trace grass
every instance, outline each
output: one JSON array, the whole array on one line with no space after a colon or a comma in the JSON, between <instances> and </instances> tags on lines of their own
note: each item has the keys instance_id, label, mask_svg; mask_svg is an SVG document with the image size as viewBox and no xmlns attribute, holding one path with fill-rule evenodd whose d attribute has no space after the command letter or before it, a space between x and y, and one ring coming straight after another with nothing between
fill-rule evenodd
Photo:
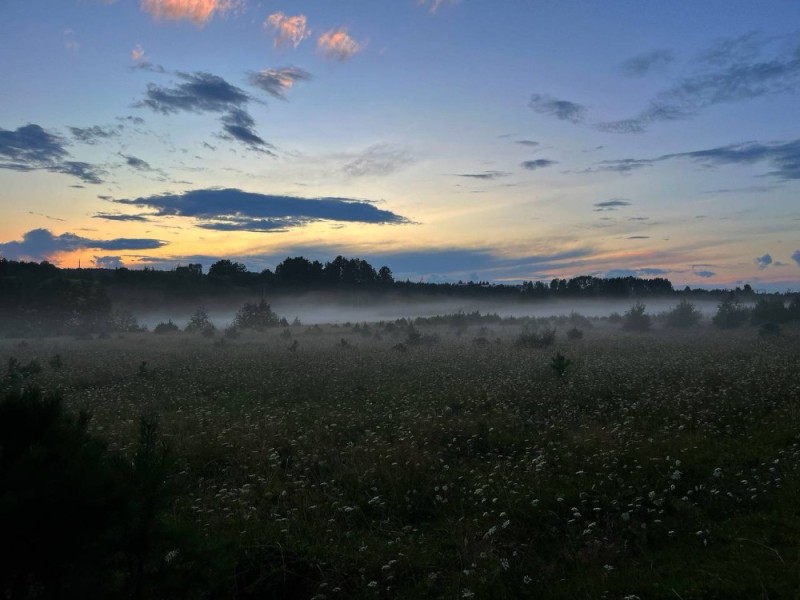
<instances>
[{"instance_id":1,"label":"grass","mask_svg":"<svg viewBox=\"0 0 800 600\"><path fill-rule=\"evenodd\" d=\"M632 334L602 323L569 341L563 326L549 348L518 347L520 327L495 323L483 328L417 324L416 331L431 342L392 349L408 337L409 327L346 327L293 327L291 340L280 338L280 330L246 333L221 345L199 335L132 333L118 339L0 341L0 365L15 357L22 365L60 355L60 366L28 375L25 382L60 391L68 408L92 413L89 429L123 454L134 455L141 415L158 415L161 435L172 457L171 496L165 516L193 532L195 543L213 555L215 579L195 593L212 597L421 598L795 598L800 592L800 513L795 502L800 488L800 359L798 330L787 327L781 336L763 337L754 328L720 331L709 327ZM169 565L191 573L198 548L179 548ZM556 352L571 360L568 377L554 377L550 361Z\"/></svg>"}]
</instances>

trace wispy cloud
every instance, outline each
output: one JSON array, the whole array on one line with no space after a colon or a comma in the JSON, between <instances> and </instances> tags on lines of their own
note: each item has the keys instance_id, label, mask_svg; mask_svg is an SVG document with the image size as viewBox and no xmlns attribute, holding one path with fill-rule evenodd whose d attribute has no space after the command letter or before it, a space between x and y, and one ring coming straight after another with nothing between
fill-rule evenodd
<instances>
[{"instance_id":1,"label":"wispy cloud","mask_svg":"<svg viewBox=\"0 0 800 600\"><path fill-rule=\"evenodd\" d=\"M182 194L168 194L132 199L122 199L114 201L121 204L154 210L154 216L178 216L194 218L197 226L205 229L254 231L259 232L282 231L320 220L382 224L400 224L409 223L408 219L386 210L379 209L371 202L342 198L308 198L259 194L234 189L204 189L189 191Z\"/></svg>"},{"instance_id":2,"label":"wispy cloud","mask_svg":"<svg viewBox=\"0 0 800 600\"><path fill-rule=\"evenodd\" d=\"M141 8L158 20L164 19L173 20L189 20L201 27L216 14L223 15L238 5L237 0L141 0Z\"/></svg>"},{"instance_id":3,"label":"wispy cloud","mask_svg":"<svg viewBox=\"0 0 800 600\"><path fill-rule=\"evenodd\" d=\"M320 35L317 41L317 49L329 58L341 61L347 60L351 58L361 50L361 45L349 35L345 28L338 28L326 32Z\"/></svg>"},{"instance_id":4,"label":"wispy cloud","mask_svg":"<svg viewBox=\"0 0 800 600\"><path fill-rule=\"evenodd\" d=\"M486 180L492 180L504 177L511 174L507 172L497 171L486 171L479 173L466 173L458 174L459 177L471 178L475 179Z\"/></svg>"},{"instance_id":5,"label":"wispy cloud","mask_svg":"<svg viewBox=\"0 0 800 600\"><path fill-rule=\"evenodd\" d=\"M84 162L67 160L70 155L66 149L64 139L57 135L47 131L35 124L29 124L13 130L0 129L0 159L9 162L0 162L0 169L5 169L23 172L41 170L74 176L87 183L102 184L102 170L95 166Z\"/></svg>"},{"instance_id":6,"label":"wispy cloud","mask_svg":"<svg viewBox=\"0 0 800 600\"><path fill-rule=\"evenodd\" d=\"M757 266L759 270L764 270L768 268L773 262L771 255L767 253L762 256L754 258L754 262Z\"/></svg>"},{"instance_id":7,"label":"wispy cloud","mask_svg":"<svg viewBox=\"0 0 800 600\"><path fill-rule=\"evenodd\" d=\"M115 221L128 222L149 222L150 220L146 214L132 214L104 213L100 212L92 216L92 218Z\"/></svg>"},{"instance_id":8,"label":"wispy cloud","mask_svg":"<svg viewBox=\"0 0 800 600\"><path fill-rule=\"evenodd\" d=\"M105 127L98 126L80 127L67 127L75 140L88 145L94 145L100 142L119 136L123 129L122 125Z\"/></svg>"},{"instance_id":9,"label":"wispy cloud","mask_svg":"<svg viewBox=\"0 0 800 600\"><path fill-rule=\"evenodd\" d=\"M176 74L182 82L172 87L166 87L149 83L145 94L145 98L136 103L136 107L144 107L165 115L183 112L206 113L223 113L221 120L224 129L221 137L241 142L250 149L269 154L272 147L255 132L255 120L245 109L252 98L243 90L229 83L221 77L205 72L186 73L180 72Z\"/></svg>"},{"instance_id":10,"label":"wispy cloud","mask_svg":"<svg viewBox=\"0 0 800 600\"><path fill-rule=\"evenodd\" d=\"M274 154L269 149L274 147L261 138L255 131L255 121L245 110L238 108L234 108L226 114L222 116L221 121L223 125L224 134L220 137L236 140L244 144L253 150L274 156Z\"/></svg>"},{"instance_id":11,"label":"wispy cloud","mask_svg":"<svg viewBox=\"0 0 800 600\"><path fill-rule=\"evenodd\" d=\"M65 49L75 52L80 49L80 45L75 38L75 32L71 29L65 29L63 32L63 42Z\"/></svg>"},{"instance_id":12,"label":"wispy cloud","mask_svg":"<svg viewBox=\"0 0 800 600\"><path fill-rule=\"evenodd\" d=\"M791 257L800 267L800 250L796 250L792 255Z\"/></svg>"},{"instance_id":13,"label":"wispy cloud","mask_svg":"<svg viewBox=\"0 0 800 600\"><path fill-rule=\"evenodd\" d=\"M713 167L732 164L753 164L765 162L773 169L764 174L784 181L800 179L800 138L792 141L763 143L751 141L694 151L667 154L649 159L629 158L601 161L591 167L580 172L586 173L608 171L626 173L651 166L660 162L681 159L686 159L706 167Z\"/></svg>"},{"instance_id":14,"label":"wispy cloud","mask_svg":"<svg viewBox=\"0 0 800 600\"><path fill-rule=\"evenodd\" d=\"M301 42L309 37L312 33L307 24L307 17L301 14L293 16L288 16L281 12L276 12L268 16L264 23L264 28L275 31L274 46L279 47L290 44L296 49Z\"/></svg>"},{"instance_id":15,"label":"wispy cloud","mask_svg":"<svg viewBox=\"0 0 800 600\"><path fill-rule=\"evenodd\" d=\"M619 208L629 206L632 204L629 200L621 198L612 198L612 199L605 201L594 203L595 211L596 212L617 210Z\"/></svg>"},{"instance_id":16,"label":"wispy cloud","mask_svg":"<svg viewBox=\"0 0 800 600\"><path fill-rule=\"evenodd\" d=\"M460 3L461 0L418 0L418 5L423 5L428 7L430 13L435 14L438 12L439 8L445 5L454 5Z\"/></svg>"},{"instance_id":17,"label":"wispy cloud","mask_svg":"<svg viewBox=\"0 0 800 600\"><path fill-rule=\"evenodd\" d=\"M586 111L586 107L580 104L570 101L562 99L558 99L548 95L542 94L533 94L528 105L537 113L578 124L584 121Z\"/></svg>"},{"instance_id":18,"label":"wispy cloud","mask_svg":"<svg viewBox=\"0 0 800 600\"><path fill-rule=\"evenodd\" d=\"M310 81L312 78L311 74L300 68L292 66L263 70L259 72L253 72L249 74L248 79L251 84L259 88L274 97L282 100L286 100L286 94L297 82Z\"/></svg>"},{"instance_id":19,"label":"wispy cloud","mask_svg":"<svg viewBox=\"0 0 800 600\"><path fill-rule=\"evenodd\" d=\"M229 110L233 107L241 107L247 104L250 99L246 92L237 87L230 84L223 78L206 72L185 73L181 72L176 74L182 82L173 87L166 87L153 84L148 84L144 99L138 102L135 106L146 107L166 115L182 111L197 112L224 112Z\"/></svg>"},{"instance_id":20,"label":"wispy cloud","mask_svg":"<svg viewBox=\"0 0 800 600\"><path fill-rule=\"evenodd\" d=\"M137 44L131 51L131 59L135 62L139 62L145 60L145 51L141 45Z\"/></svg>"},{"instance_id":21,"label":"wispy cloud","mask_svg":"<svg viewBox=\"0 0 800 600\"><path fill-rule=\"evenodd\" d=\"M528 147L535 147L540 145L540 143L536 141L530 140L516 140L515 143L521 145Z\"/></svg>"},{"instance_id":22,"label":"wispy cloud","mask_svg":"<svg viewBox=\"0 0 800 600\"><path fill-rule=\"evenodd\" d=\"M546 159L536 159L522 162L521 165L524 169L531 170L536 170L557 164L557 161Z\"/></svg>"},{"instance_id":23,"label":"wispy cloud","mask_svg":"<svg viewBox=\"0 0 800 600\"><path fill-rule=\"evenodd\" d=\"M48 259L59 253L83 249L94 249L110 251L121 250L134 250L155 249L165 246L166 242L156 239L140 238L118 238L107 240L96 240L82 237L72 233L66 233L55 235L47 229L35 229L25 233L22 240L0 243L0 255L13 260L23 259L40 261Z\"/></svg>"},{"instance_id":24,"label":"wispy cloud","mask_svg":"<svg viewBox=\"0 0 800 600\"><path fill-rule=\"evenodd\" d=\"M669 50L659 49L635 56L623 62L621 66L624 73L631 77L642 77L654 71L660 71L675 60L673 52Z\"/></svg>"},{"instance_id":25,"label":"wispy cloud","mask_svg":"<svg viewBox=\"0 0 800 600\"><path fill-rule=\"evenodd\" d=\"M369 147L348 161L341 169L350 177L379 176L388 175L416 162L416 157L407 150L401 147L388 144L376 144Z\"/></svg>"},{"instance_id":26,"label":"wispy cloud","mask_svg":"<svg viewBox=\"0 0 800 600\"><path fill-rule=\"evenodd\" d=\"M136 170L143 171L151 171L152 169L149 163L144 160L134 156L121 153L120 152L120 156L125 159L127 165Z\"/></svg>"},{"instance_id":27,"label":"wispy cloud","mask_svg":"<svg viewBox=\"0 0 800 600\"><path fill-rule=\"evenodd\" d=\"M588 122L590 126L601 131L616 133L641 133L654 123L690 118L717 104L732 103L796 92L800 87L800 33L767 37L755 31L741 36L719 40L687 64L683 74L676 79L675 83L654 95L643 110L633 116L622 119ZM533 94L529 105L538 113L577 124L587 123L585 106L575 102L557 99L544 94ZM658 50L629 59L623 65L623 69L628 75L641 76L672 63L674 58L669 51Z\"/></svg>"}]
</instances>

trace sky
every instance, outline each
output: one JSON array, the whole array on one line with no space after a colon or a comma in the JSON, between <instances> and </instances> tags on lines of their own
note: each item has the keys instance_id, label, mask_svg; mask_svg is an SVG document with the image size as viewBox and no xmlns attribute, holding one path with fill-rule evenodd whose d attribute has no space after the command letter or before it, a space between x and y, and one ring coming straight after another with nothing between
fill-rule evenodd
<instances>
[{"instance_id":1,"label":"sky","mask_svg":"<svg viewBox=\"0 0 800 600\"><path fill-rule=\"evenodd\" d=\"M404 280L517 282L588 275L666 277L679 286L800 290L800 4L794 0L677 2L534 0L8 0L0 5L0 256L16 260L47 260L58 265L171 269L180 264L236 260L257 272L298 254L324 262L338 255L363 258Z\"/></svg>"}]
</instances>

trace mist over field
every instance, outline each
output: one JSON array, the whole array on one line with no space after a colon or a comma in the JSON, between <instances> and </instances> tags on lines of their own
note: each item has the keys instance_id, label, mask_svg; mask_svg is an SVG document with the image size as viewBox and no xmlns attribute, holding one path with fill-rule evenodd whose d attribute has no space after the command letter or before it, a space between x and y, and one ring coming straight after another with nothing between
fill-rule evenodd
<instances>
[{"instance_id":1,"label":"mist over field","mask_svg":"<svg viewBox=\"0 0 800 600\"><path fill-rule=\"evenodd\" d=\"M464 299L443 299L439 297L418 297L406 299L366 296L357 301L344 299L337 295L312 293L294 296L279 296L269 303L278 315L291 323L296 318L308 325L321 324L368 323L463 313L495 314L502 318L511 317L535 317L539 318L567 316L574 312L590 318L606 317L614 313L624 314L635 303L635 299L558 300L554 301L516 302ZM199 307L205 307L212 322L219 326L227 326L233 322L237 311L244 302L253 300L244 298L239 301L227 300L223 303L203 303L176 305L163 310L154 311L144 308L130 307L140 324L152 329L156 324L170 320L182 327ZM668 298L652 298L642 300L650 314L657 315L675 307L680 300ZM710 318L717 310L718 302L700 300L692 303L705 317Z\"/></svg>"}]
</instances>

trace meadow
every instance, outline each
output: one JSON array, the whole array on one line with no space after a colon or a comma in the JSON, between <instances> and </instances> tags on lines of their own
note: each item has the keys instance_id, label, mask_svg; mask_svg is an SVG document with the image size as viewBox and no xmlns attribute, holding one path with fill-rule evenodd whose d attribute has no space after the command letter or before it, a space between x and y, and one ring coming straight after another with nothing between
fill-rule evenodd
<instances>
[{"instance_id":1,"label":"meadow","mask_svg":"<svg viewBox=\"0 0 800 600\"><path fill-rule=\"evenodd\" d=\"M555 339L525 344L525 323L498 319L438 319L318 326L296 325L236 335L127 333L102 339L47 338L0 341L5 389L32 386L60 394L66 413L89 412L88 433L125 461L141 461L143 437L158 466L149 487L148 542L142 546L135 587L130 587L130 564L122 558L107 569L109 597L314 598L598 598L634 600L638 598L796 598L800 592L800 333L797 324L771 335L752 327L718 331L706 321L685 330L656 325L646 333L623 331L616 322L575 318L528 323L528 334L547 325L555 328Z\"/></svg>"}]
</instances>

